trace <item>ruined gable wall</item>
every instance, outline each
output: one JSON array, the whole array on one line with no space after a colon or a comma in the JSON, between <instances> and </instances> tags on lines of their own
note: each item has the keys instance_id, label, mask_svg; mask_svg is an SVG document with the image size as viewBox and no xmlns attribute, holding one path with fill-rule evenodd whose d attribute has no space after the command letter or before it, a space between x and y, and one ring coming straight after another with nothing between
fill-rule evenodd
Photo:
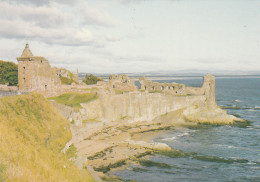
<instances>
[{"instance_id":1,"label":"ruined gable wall","mask_svg":"<svg viewBox=\"0 0 260 182\"><path fill-rule=\"evenodd\" d=\"M126 75L110 75L109 77L108 86L109 88L123 91L136 91L137 89L137 87L135 85L135 81L131 79Z\"/></svg>"}]
</instances>

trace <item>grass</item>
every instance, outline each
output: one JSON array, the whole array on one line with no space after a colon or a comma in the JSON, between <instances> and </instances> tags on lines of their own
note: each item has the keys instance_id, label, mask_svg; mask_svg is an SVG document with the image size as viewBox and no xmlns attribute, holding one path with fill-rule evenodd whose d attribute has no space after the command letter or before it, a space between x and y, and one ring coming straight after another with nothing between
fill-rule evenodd
<instances>
[{"instance_id":1,"label":"grass","mask_svg":"<svg viewBox=\"0 0 260 182\"><path fill-rule=\"evenodd\" d=\"M69 159L75 157L77 157L77 148L73 145L71 145L67 150L65 154L66 154L66 155Z\"/></svg>"},{"instance_id":2,"label":"grass","mask_svg":"<svg viewBox=\"0 0 260 182\"><path fill-rule=\"evenodd\" d=\"M120 90L114 89L115 93L115 94L119 94L128 93L129 91Z\"/></svg>"},{"instance_id":3,"label":"grass","mask_svg":"<svg viewBox=\"0 0 260 182\"><path fill-rule=\"evenodd\" d=\"M127 118L129 116L123 116L119 119L123 120Z\"/></svg>"},{"instance_id":4,"label":"grass","mask_svg":"<svg viewBox=\"0 0 260 182\"><path fill-rule=\"evenodd\" d=\"M6 178L5 173L6 166L2 164L0 164L0 181L5 181Z\"/></svg>"},{"instance_id":5,"label":"grass","mask_svg":"<svg viewBox=\"0 0 260 182\"><path fill-rule=\"evenodd\" d=\"M68 156L61 152L65 145L71 138L71 133L69 127L69 123L44 97L39 94L27 94L29 95L24 95L0 98L0 170L1 180L16 182L25 181L55 181L59 182L74 181L95 181L87 170L81 171L70 161Z\"/></svg>"},{"instance_id":6,"label":"grass","mask_svg":"<svg viewBox=\"0 0 260 182\"><path fill-rule=\"evenodd\" d=\"M95 93L85 93L81 94L77 93L66 93L59 96L53 97L48 98L54 100L59 103L62 104L73 107L78 109L82 108L81 103L85 103L89 102L98 98L97 94Z\"/></svg>"}]
</instances>

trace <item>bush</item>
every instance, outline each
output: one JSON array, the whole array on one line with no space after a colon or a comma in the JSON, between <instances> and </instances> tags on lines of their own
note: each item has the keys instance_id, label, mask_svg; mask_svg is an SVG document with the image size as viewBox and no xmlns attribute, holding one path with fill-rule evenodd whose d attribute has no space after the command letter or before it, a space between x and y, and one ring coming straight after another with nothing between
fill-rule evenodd
<instances>
[{"instance_id":1,"label":"bush","mask_svg":"<svg viewBox=\"0 0 260 182\"><path fill-rule=\"evenodd\" d=\"M4 84L8 83L8 85L12 85L11 86L19 84L18 83L18 67L15 63L2 61L0 59L0 84Z\"/></svg>"},{"instance_id":2,"label":"bush","mask_svg":"<svg viewBox=\"0 0 260 182\"><path fill-rule=\"evenodd\" d=\"M78 84L79 83L71 78L67 78L67 77L60 76L61 83L67 85L72 85L70 84L74 83Z\"/></svg>"},{"instance_id":3,"label":"bush","mask_svg":"<svg viewBox=\"0 0 260 182\"><path fill-rule=\"evenodd\" d=\"M103 79L95 76L91 74L86 74L86 75L83 81L85 83L88 85L96 84L98 81L103 81Z\"/></svg>"}]
</instances>

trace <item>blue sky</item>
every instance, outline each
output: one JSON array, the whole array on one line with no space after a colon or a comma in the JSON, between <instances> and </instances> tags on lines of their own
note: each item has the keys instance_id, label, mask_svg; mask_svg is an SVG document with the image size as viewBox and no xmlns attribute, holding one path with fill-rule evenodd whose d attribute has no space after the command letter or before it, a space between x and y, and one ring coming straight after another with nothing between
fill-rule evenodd
<instances>
[{"instance_id":1,"label":"blue sky","mask_svg":"<svg viewBox=\"0 0 260 182\"><path fill-rule=\"evenodd\" d=\"M80 72L103 73L161 71L173 71L193 69L211 72L224 70L237 71L260 71L260 0L108 0L73 0L1 0L0 5L0 59L16 62L16 57L20 56L26 42L29 42L31 50L35 56L45 56L53 66L64 67L73 70L78 68Z\"/></svg>"}]
</instances>

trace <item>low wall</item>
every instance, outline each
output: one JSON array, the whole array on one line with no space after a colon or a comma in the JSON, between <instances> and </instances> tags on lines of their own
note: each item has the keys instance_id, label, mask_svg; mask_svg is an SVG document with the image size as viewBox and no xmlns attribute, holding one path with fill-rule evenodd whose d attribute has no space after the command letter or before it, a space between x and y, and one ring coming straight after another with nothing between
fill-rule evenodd
<instances>
[{"instance_id":1,"label":"low wall","mask_svg":"<svg viewBox=\"0 0 260 182\"><path fill-rule=\"evenodd\" d=\"M17 95L20 93L17 91L1 91L0 89L0 97L11 96Z\"/></svg>"}]
</instances>

